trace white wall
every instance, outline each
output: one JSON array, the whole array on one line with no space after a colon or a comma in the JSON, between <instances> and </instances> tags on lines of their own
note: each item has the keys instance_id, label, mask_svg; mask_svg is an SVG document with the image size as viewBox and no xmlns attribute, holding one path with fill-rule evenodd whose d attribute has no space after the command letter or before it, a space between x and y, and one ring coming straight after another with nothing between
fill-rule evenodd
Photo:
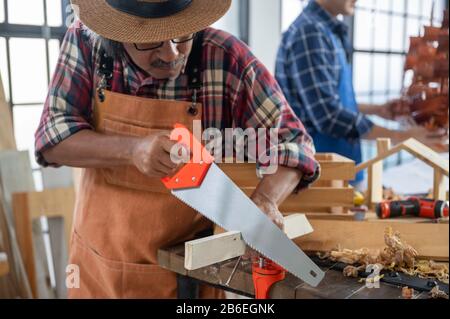
<instances>
[{"instance_id":1,"label":"white wall","mask_svg":"<svg viewBox=\"0 0 450 319\"><path fill-rule=\"evenodd\" d=\"M276 56L281 39L281 0L250 0L250 17L249 34L250 42L249 44L253 52L265 65L273 73L275 69L275 62Z\"/></svg>"}]
</instances>

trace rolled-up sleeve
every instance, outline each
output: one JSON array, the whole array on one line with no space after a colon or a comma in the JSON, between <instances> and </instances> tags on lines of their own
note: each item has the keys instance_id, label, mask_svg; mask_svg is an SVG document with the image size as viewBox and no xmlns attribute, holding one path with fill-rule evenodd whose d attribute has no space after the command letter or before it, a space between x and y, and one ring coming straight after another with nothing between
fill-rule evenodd
<instances>
[{"instance_id":1,"label":"rolled-up sleeve","mask_svg":"<svg viewBox=\"0 0 450 319\"><path fill-rule=\"evenodd\" d=\"M271 151L275 151L277 159L277 165L299 169L303 173L303 177L296 190L308 187L312 183L320 177L320 166L315 157L315 150L312 139L307 133L304 126L292 109L286 100L279 86L272 75L256 58L252 63L247 66L243 72L241 87L239 91L237 106L234 111L234 115L239 127L246 128L261 128L272 129L272 132L277 136L276 143L266 143L267 149L266 155ZM258 166L264 173L264 169L269 164L258 159ZM267 139L270 140L270 129L266 134ZM261 150L258 150L258 155L261 156Z\"/></svg>"},{"instance_id":2,"label":"rolled-up sleeve","mask_svg":"<svg viewBox=\"0 0 450 319\"><path fill-rule=\"evenodd\" d=\"M298 94L308 118L316 130L321 133L337 138L358 139L362 137L372 129L373 123L363 114L358 112L354 112L343 106L338 94L339 90L339 84L336 75L335 63L331 63L336 59L336 54L324 33L317 29L317 25L307 25L298 29L298 33L296 39L288 49L287 55L288 59L286 65L295 89Z\"/></svg>"},{"instance_id":3,"label":"rolled-up sleeve","mask_svg":"<svg viewBox=\"0 0 450 319\"><path fill-rule=\"evenodd\" d=\"M54 146L83 129L93 129L90 123L92 110L92 55L89 43L89 39L81 27L80 23L76 23L68 29L63 41L60 54L55 72L51 82L38 129L35 134L35 156L38 163L43 166L58 166L51 163L46 162L42 154L46 150Z\"/></svg>"}]
</instances>

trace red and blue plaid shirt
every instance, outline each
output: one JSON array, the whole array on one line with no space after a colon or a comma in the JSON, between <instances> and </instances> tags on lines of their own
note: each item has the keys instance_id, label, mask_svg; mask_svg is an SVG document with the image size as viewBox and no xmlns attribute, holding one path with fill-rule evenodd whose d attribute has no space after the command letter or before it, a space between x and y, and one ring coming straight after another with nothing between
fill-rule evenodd
<instances>
[{"instance_id":1,"label":"red and blue plaid shirt","mask_svg":"<svg viewBox=\"0 0 450 319\"><path fill-rule=\"evenodd\" d=\"M207 28L204 33L202 68L203 87L198 97L203 106L202 124L204 128L216 128L220 130L227 128L279 128L278 164L303 171L304 177L300 187L306 186L319 177L320 167L314 157L315 151L312 140L284 97L280 88L270 73L254 56L246 45L231 35L223 31ZM92 108L95 89L99 80L96 70L99 61L100 43L81 22L76 22L68 31L63 42L57 68L52 80L39 127L36 133L36 156L38 163L44 166L52 165L44 160L41 152L55 145L83 129L92 129ZM111 82L111 91L156 99L191 100L192 93L188 88L187 75L180 75L176 80L155 80L135 65L126 54L115 58L113 78Z\"/></svg>"}]
</instances>

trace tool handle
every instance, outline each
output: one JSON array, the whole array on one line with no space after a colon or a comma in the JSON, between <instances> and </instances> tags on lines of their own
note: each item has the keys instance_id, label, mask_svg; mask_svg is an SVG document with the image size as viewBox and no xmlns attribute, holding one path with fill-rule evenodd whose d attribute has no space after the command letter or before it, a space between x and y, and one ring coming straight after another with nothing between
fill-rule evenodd
<instances>
[{"instance_id":1,"label":"tool handle","mask_svg":"<svg viewBox=\"0 0 450 319\"><path fill-rule=\"evenodd\" d=\"M214 160L214 158L198 140L193 135L186 127L180 124L175 124L174 129L171 133L170 138L171 140L176 141L180 144L182 144L190 150L192 155L190 161L186 164L173 176L168 176L161 179L162 183L170 190L191 188L195 188L200 186L210 167Z\"/></svg>"},{"instance_id":2,"label":"tool handle","mask_svg":"<svg viewBox=\"0 0 450 319\"><path fill-rule=\"evenodd\" d=\"M284 280L286 272L282 267L271 261L263 257L260 257L262 261L262 265L259 264L259 261L253 261L252 266L252 274L255 292L255 299L269 299L270 295L270 291L273 285L278 282Z\"/></svg>"}]
</instances>

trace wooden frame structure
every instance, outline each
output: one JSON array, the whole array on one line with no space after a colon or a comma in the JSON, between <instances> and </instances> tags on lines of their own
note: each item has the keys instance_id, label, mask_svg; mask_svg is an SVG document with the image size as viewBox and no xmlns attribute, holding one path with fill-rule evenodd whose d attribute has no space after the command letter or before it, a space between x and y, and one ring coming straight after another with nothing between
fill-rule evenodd
<instances>
[{"instance_id":1,"label":"wooden frame structure","mask_svg":"<svg viewBox=\"0 0 450 319\"><path fill-rule=\"evenodd\" d=\"M321 166L321 176L319 181L318 181L308 189L303 191L298 194L289 196L286 200L280 207L280 211L286 215L294 213L310 212L329 213L335 212L338 209L353 207L354 197L354 190L348 183L355 178L356 173L355 166L355 162L338 154L327 153L317 154L316 158L319 162ZM248 196L252 195L258 185L259 179L256 173L256 164L220 164L219 166Z\"/></svg>"},{"instance_id":2,"label":"wooden frame structure","mask_svg":"<svg viewBox=\"0 0 450 319\"><path fill-rule=\"evenodd\" d=\"M368 193L367 204L372 207L383 200L383 189L382 180L383 168L382 164L383 160L401 151L406 151L427 164L433 168L434 172L433 194L433 198L437 200L447 200L445 177L449 177L449 161L443 158L437 153L427 146L414 139L410 139L391 148L391 143L389 139L380 139L377 141L378 151L378 155L374 158L355 167L357 172L368 169Z\"/></svg>"}]
</instances>

